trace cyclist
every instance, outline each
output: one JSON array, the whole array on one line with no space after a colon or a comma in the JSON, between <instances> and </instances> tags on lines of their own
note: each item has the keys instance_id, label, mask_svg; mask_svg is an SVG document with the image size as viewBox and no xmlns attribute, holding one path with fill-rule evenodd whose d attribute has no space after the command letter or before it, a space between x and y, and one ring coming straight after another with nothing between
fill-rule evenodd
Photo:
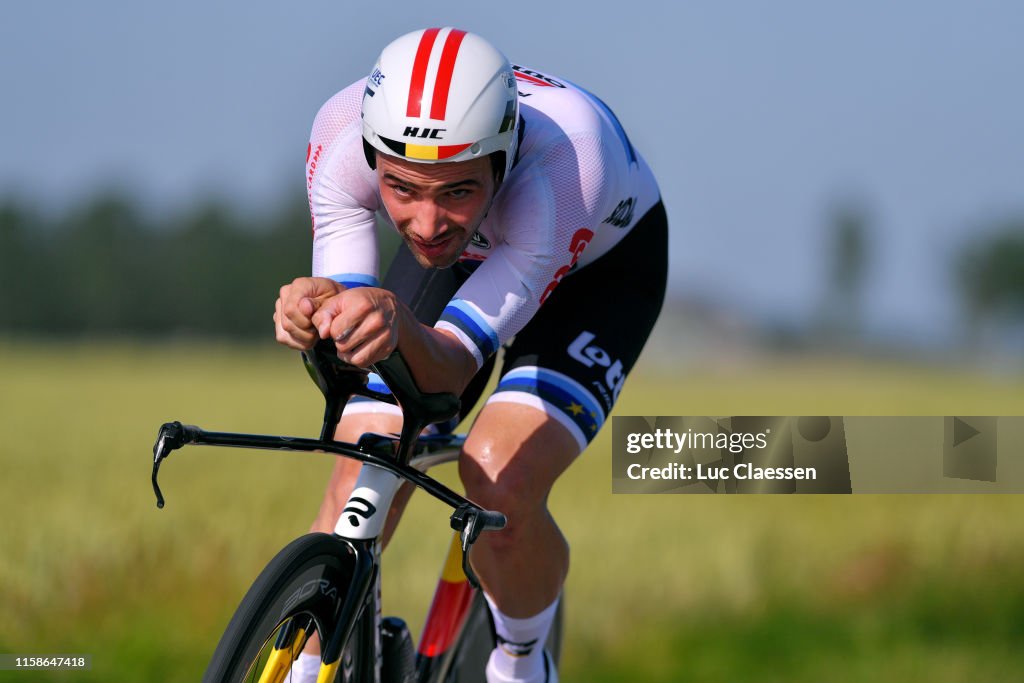
<instances>
[{"instance_id":1,"label":"cyclist","mask_svg":"<svg viewBox=\"0 0 1024 683\"><path fill-rule=\"evenodd\" d=\"M306 177L313 224L313 274L281 287L274 316L278 341L292 348L309 348L320 338L333 338L340 358L364 368L400 348L422 390L460 393L466 411L481 393L499 347L505 348L499 382L471 427L458 467L468 498L508 516L507 529L480 536L470 559L483 585L499 640L485 668L488 682L557 681L557 673L543 647L569 566L569 547L545 504L550 488L603 425L661 310L667 271L667 221L655 179L611 111L598 98L567 81L513 64L483 38L454 28L431 28L404 35L384 48L370 75L332 96L316 115L307 156ZM364 400L348 405L335 438L352 441L366 431L399 431L400 414L394 406ZM339 458L313 529L330 532L353 486L360 464ZM404 243L383 284L378 279L375 212L399 232ZM295 669L315 672L315 658L303 653ZM650 87L639 73L632 88Z\"/></svg>"}]
</instances>

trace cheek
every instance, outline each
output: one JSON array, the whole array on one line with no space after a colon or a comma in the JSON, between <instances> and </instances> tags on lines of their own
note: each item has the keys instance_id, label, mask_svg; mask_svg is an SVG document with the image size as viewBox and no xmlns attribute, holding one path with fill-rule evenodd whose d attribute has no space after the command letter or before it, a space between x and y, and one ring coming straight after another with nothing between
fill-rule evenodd
<instances>
[{"instance_id":1,"label":"cheek","mask_svg":"<svg viewBox=\"0 0 1024 683\"><path fill-rule=\"evenodd\" d=\"M476 226L482 221L486 214L489 207L488 197L484 196L475 197L469 201L460 203L453 209L452 213L453 217L457 216L461 224Z\"/></svg>"},{"instance_id":2,"label":"cheek","mask_svg":"<svg viewBox=\"0 0 1024 683\"><path fill-rule=\"evenodd\" d=\"M389 198L385 192L382 196L382 202L387 213L395 224L399 226L406 222L415 212L410 209L410 204L395 201L394 198Z\"/></svg>"}]
</instances>

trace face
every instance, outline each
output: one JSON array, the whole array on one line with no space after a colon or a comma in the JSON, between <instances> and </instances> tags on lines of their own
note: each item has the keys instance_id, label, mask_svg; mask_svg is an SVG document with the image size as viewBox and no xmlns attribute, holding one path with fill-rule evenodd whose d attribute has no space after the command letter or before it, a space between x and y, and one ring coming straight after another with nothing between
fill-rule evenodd
<instances>
[{"instance_id":1,"label":"face","mask_svg":"<svg viewBox=\"0 0 1024 683\"><path fill-rule=\"evenodd\" d=\"M382 198L388 213L417 261L424 267L445 268L454 264L462 253L487 213L496 190L491 163L487 157L460 162L432 164L412 162L378 153L376 170Z\"/></svg>"}]
</instances>

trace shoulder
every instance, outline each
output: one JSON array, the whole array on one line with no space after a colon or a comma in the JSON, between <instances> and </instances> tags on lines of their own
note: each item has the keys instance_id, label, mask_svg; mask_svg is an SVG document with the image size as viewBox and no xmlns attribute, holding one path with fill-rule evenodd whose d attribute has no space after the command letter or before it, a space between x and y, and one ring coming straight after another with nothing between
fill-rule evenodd
<instances>
[{"instance_id":1,"label":"shoulder","mask_svg":"<svg viewBox=\"0 0 1024 683\"><path fill-rule=\"evenodd\" d=\"M309 200L314 212L331 210L338 206L356 205L368 209L377 209L375 174L367 165L362 150L360 113L365 79L361 79L333 95L320 108L314 120L307 150L306 177Z\"/></svg>"},{"instance_id":2,"label":"shoulder","mask_svg":"<svg viewBox=\"0 0 1024 683\"><path fill-rule=\"evenodd\" d=\"M365 87L365 78L354 83L334 94L322 105L315 116L311 135L311 139L322 143L327 144L343 130L350 127L359 122L362 98Z\"/></svg>"},{"instance_id":3,"label":"shoulder","mask_svg":"<svg viewBox=\"0 0 1024 683\"><path fill-rule=\"evenodd\" d=\"M503 189L504 206L514 208L514 213L521 214L528 207L528 213L535 221L545 206L549 217L559 203L564 206L567 196L578 195L581 189L589 192L594 185L593 180L603 181L608 165L605 150L609 136L605 121L589 93L562 78L514 64L519 93L523 132L517 161Z\"/></svg>"},{"instance_id":4,"label":"shoulder","mask_svg":"<svg viewBox=\"0 0 1024 683\"><path fill-rule=\"evenodd\" d=\"M624 230L598 229L620 204L643 208L653 205L659 195L657 185L645 162L633 147L616 115L596 96L566 79L515 64L524 130L518 160L496 197L493 222L503 230L506 241L524 249L563 252L562 243L569 244L582 225L607 237L606 241L618 241ZM601 251L588 248L588 254Z\"/></svg>"},{"instance_id":5,"label":"shoulder","mask_svg":"<svg viewBox=\"0 0 1024 683\"><path fill-rule=\"evenodd\" d=\"M568 138L586 134L601 135L603 120L595 98L588 92L564 78L547 74L515 63L513 67L517 82L521 113L526 126L526 138L523 145L527 148L541 148L564 141Z\"/></svg>"},{"instance_id":6,"label":"shoulder","mask_svg":"<svg viewBox=\"0 0 1024 683\"><path fill-rule=\"evenodd\" d=\"M359 119L363 94L366 86L366 79L363 78L338 91L327 100L319 109L316 118L328 118L349 121Z\"/></svg>"},{"instance_id":7,"label":"shoulder","mask_svg":"<svg viewBox=\"0 0 1024 683\"><path fill-rule=\"evenodd\" d=\"M525 131L523 137L517 166L523 177L541 178L556 183L561 179L574 184L580 177L601 178L614 167L629 165L613 146L618 137L603 104L592 94L568 80L516 65L519 82L520 110ZM511 176L517 175L514 168Z\"/></svg>"}]
</instances>

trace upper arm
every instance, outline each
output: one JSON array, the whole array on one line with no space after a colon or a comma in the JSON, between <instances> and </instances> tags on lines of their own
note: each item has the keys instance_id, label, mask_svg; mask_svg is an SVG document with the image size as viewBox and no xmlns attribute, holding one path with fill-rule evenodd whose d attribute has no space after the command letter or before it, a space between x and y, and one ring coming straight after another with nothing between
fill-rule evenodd
<instances>
[{"instance_id":1,"label":"upper arm","mask_svg":"<svg viewBox=\"0 0 1024 683\"><path fill-rule=\"evenodd\" d=\"M328 277L351 286L379 285L379 271L375 216L378 201L373 173L367 166L362 154L359 106L362 90L361 81L334 95L318 112L312 128L306 163L306 179L310 211L313 224L313 247L312 272L314 276Z\"/></svg>"}]
</instances>

